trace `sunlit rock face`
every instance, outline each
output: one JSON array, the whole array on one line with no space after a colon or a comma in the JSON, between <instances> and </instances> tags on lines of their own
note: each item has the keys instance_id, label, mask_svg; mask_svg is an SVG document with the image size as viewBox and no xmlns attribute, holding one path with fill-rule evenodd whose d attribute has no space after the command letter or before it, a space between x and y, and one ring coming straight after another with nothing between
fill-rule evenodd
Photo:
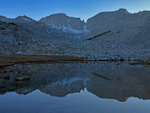
<instances>
[{"instance_id":1,"label":"sunlit rock face","mask_svg":"<svg viewBox=\"0 0 150 113\"><path fill-rule=\"evenodd\" d=\"M102 62L104 63L77 63L69 64L65 63L65 64L61 63L47 64L19 64L0 71L0 94L4 94L8 92L16 92L19 94L28 94L37 89L46 94L53 96L63 97L69 94L80 92L80 91L85 89L86 87L87 91L88 91L101 98L115 99L121 101L126 101L128 98L133 97L137 97L141 99L150 99L150 93L149 84L150 86L149 79L150 81L149 72L149 67L147 67L140 65L135 66L127 64L128 63L106 63ZM14 79L18 77L22 77L24 76L29 76L31 80L27 81L17 81ZM7 80L6 78L7 76L11 77Z\"/></svg>"},{"instance_id":2,"label":"sunlit rock face","mask_svg":"<svg viewBox=\"0 0 150 113\"><path fill-rule=\"evenodd\" d=\"M53 28L55 28L59 30L61 30L65 32L71 32L69 33L79 34L87 31L86 26L84 22L85 21L81 21L80 18L76 18L67 16L66 14L61 13L59 14L55 14L41 19L40 22L44 23L49 26Z\"/></svg>"}]
</instances>

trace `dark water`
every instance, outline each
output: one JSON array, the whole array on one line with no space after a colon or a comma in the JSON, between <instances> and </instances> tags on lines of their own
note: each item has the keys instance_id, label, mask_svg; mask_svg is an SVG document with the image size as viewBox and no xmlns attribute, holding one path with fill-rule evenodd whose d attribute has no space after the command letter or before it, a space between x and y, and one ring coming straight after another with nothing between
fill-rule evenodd
<instances>
[{"instance_id":1,"label":"dark water","mask_svg":"<svg viewBox=\"0 0 150 113\"><path fill-rule=\"evenodd\" d=\"M94 63L95 62L87 63L79 63L64 63L30 64L19 64L0 70L0 113L150 113L150 67L141 65L131 65L127 63L108 63L104 62ZM31 80L21 81L16 81L16 78L22 77L27 75Z\"/></svg>"}]
</instances>

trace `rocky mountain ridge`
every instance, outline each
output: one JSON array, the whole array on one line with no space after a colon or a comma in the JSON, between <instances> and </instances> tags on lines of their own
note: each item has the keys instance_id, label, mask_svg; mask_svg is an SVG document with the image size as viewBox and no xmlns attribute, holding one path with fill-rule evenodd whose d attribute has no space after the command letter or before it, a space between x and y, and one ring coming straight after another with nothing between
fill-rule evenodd
<instances>
[{"instance_id":1,"label":"rocky mountain ridge","mask_svg":"<svg viewBox=\"0 0 150 113\"><path fill-rule=\"evenodd\" d=\"M69 55L87 57L90 59L95 59L99 60L112 59L137 60L148 60L150 55L149 51L150 47L149 48L150 40L150 31L149 33L150 25L150 11L144 11L136 13L130 13L125 9L118 9L120 10L109 12L102 12L87 20L87 22L81 21L81 19L79 18L70 17L65 14L54 14L50 16L42 18L38 21L33 20L33 19L26 16L20 16L14 19L10 19L2 16L0 16L0 55L17 54L28 54L26 55L32 54L37 55L35 54L60 55Z\"/></svg>"}]
</instances>

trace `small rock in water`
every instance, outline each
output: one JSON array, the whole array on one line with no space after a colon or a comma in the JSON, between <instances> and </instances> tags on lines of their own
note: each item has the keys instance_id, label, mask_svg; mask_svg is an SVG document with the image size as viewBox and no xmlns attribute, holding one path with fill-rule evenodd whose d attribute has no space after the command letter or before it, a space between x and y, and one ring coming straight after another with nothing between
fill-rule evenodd
<instances>
[{"instance_id":1,"label":"small rock in water","mask_svg":"<svg viewBox=\"0 0 150 113\"><path fill-rule=\"evenodd\" d=\"M5 73L7 73L7 71L2 72Z\"/></svg>"},{"instance_id":2,"label":"small rock in water","mask_svg":"<svg viewBox=\"0 0 150 113\"><path fill-rule=\"evenodd\" d=\"M9 80L11 78L8 76L4 76L0 77L0 79Z\"/></svg>"},{"instance_id":3,"label":"small rock in water","mask_svg":"<svg viewBox=\"0 0 150 113\"><path fill-rule=\"evenodd\" d=\"M146 64L149 65L150 65L150 61L147 61Z\"/></svg>"},{"instance_id":4,"label":"small rock in water","mask_svg":"<svg viewBox=\"0 0 150 113\"><path fill-rule=\"evenodd\" d=\"M1 69L0 68L0 73L7 73L7 71L5 71Z\"/></svg>"},{"instance_id":5,"label":"small rock in water","mask_svg":"<svg viewBox=\"0 0 150 113\"><path fill-rule=\"evenodd\" d=\"M0 73L2 73L4 71L0 69Z\"/></svg>"},{"instance_id":6,"label":"small rock in water","mask_svg":"<svg viewBox=\"0 0 150 113\"><path fill-rule=\"evenodd\" d=\"M16 81L29 81L30 79L30 77L28 76L24 76L22 77L18 77L17 76Z\"/></svg>"},{"instance_id":7,"label":"small rock in water","mask_svg":"<svg viewBox=\"0 0 150 113\"><path fill-rule=\"evenodd\" d=\"M140 61L132 61L131 60L130 65L138 65L144 63Z\"/></svg>"},{"instance_id":8,"label":"small rock in water","mask_svg":"<svg viewBox=\"0 0 150 113\"><path fill-rule=\"evenodd\" d=\"M6 87L4 86L0 86L0 89L4 89Z\"/></svg>"}]
</instances>

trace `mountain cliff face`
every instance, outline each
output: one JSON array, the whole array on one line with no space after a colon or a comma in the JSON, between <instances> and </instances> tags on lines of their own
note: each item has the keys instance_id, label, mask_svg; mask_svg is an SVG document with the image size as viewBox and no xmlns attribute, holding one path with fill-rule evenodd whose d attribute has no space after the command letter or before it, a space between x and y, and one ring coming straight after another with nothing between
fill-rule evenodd
<instances>
[{"instance_id":1,"label":"mountain cliff face","mask_svg":"<svg viewBox=\"0 0 150 113\"><path fill-rule=\"evenodd\" d=\"M44 25L47 25L53 28L55 28L59 30L61 30L65 32L69 32L77 34L78 34L88 31L86 30L86 26L84 22L85 21L81 21L80 18L69 17L65 14L61 13L62 14L54 14L52 15L41 19L39 22L42 22L46 24Z\"/></svg>"},{"instance_id":2,"label":"mountain cliff face","mask_svg":"<svg viewBox=\"0 0 150 113\"><path fill-rule=\"evenodd\" d=\"M125 9L119 9L119 10L111 12L104 12L100 13L93 17L87 20L87 28L91 30L92 32L96 32L97 33L110 30L115 31L115 30L128 29L133 29L143 26L148 18L150 17L150 12L146 11L141 12L132 14L130 13Z\"/></svg>"},{"instance_id":3,"label":"mountain cliff face","mask_svg":"<svg viewBox=\"0 0 150 113\"><path fill-rule=\"evenodd\" d=\"M108 37L112 37L117 39L117 41L125 41L124 43L130 44L130 42L133 46L133 42L136 41L137 43L138 39L140 43L142 37L143 38L147 37L146 38L150 37L148 35L144 37L142 36L141 35L141 31L145 31L145 33L147 29L146 26L149 27L147 24L149 23L150 17L150 13L149 11L145 11L137 13L132 14L130 13L125 9L119 9L119 10L112 12L106 12L100 13L93 17L89 19L88 20L86 24L87 24L87 30L88 28L91 32L92 36L95 36L93 35L98 34L107 31L111 31L110 35L112 35ZM137 39L137 35L138 33L138 37Z\"/></svg>"},{"instance_id":4,"label":"mountain cliff face","mask_svg":"<svg viewBox=\"0 0 150 113\"><path fill-rule=\"evenodd\" d=\"M136 60L134 59L146 60L150 59L149 47L150 41L150 31L149 33L150 25L150 11L144 11L132 14L125 9L118 9L120 10L109 12L104 12L100 13L89 19L88 19L86 23L78 18L70 17L65 14L54 14L50 16L42 18L38 22L29 17L25 16L20 16L14 19L10 19L2 16L0 16L0 55L17 54L32 54L65 55L63 54L87 57L90 59L99 59L103 60L108 59L113 59Z\"/></svg>"}]
</instances>

